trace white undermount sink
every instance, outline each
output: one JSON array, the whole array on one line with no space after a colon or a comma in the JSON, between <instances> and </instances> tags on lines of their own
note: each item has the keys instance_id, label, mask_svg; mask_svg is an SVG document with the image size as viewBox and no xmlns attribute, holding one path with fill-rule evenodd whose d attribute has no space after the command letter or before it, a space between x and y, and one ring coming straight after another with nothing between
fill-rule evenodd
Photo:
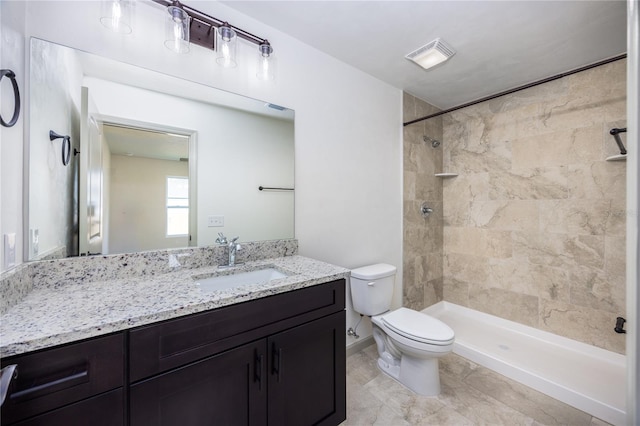
<instances>
[{"instance_id":1,"label":"white undermount sink","mask_svg":"<svg viewBox=\"0 0 640 426\"><path fill-rule=\"evenodd\" d=\"M287 277L288 275L272 267L268 267L262 269L226 274L228 275L218 275L201 277L195 276L193 277L196 282L196 285L200 286L201 291L207 292L227 289L259 284L263 284L273 280Z\"/></svg>"}]
</instances>

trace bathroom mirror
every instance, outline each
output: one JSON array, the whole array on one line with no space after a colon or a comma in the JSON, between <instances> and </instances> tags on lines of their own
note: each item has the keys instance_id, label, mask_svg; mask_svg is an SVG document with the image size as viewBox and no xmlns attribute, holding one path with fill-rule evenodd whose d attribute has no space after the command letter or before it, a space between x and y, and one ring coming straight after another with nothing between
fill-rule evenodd
<instances>
[{"instance_id":1,"label":"bathroom mirror","mask_svg":"<svg viewBox=\"0 0 640 426\"><path fill-rule=\"evenodd\" d=\"M179 247L214 245L219 231L230 237L240 236L240 241L256 241L294 238L294 112L290 109L238 95L41 40L32 37L30 48L29 147L25 160L28 198L25 202L25 250L30 261L80 255L121 253Z\"/></svg>"}]
</instances>

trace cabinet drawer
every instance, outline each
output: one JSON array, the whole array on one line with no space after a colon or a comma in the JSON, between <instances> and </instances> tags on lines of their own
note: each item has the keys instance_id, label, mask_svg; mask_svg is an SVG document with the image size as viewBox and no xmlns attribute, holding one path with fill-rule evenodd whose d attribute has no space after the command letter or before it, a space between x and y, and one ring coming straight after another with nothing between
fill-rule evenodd
<instances>
[{"instance_id":1,"label":"cabinet drawer","mask_svg":"<svg viewBox=\"0 0 640 426\"><path fill-rule=\"evenodd\" d=\"M136 329L130 332L130 377L133 382L163 371L179 367L186 364L302 323L343 310L345 306L345 280L341 279L327 283L217 309Z\"/></svg>"},{"instance_id":2,"label":"cabinet drawer","mask_svg":"<svg viewBox=\"0 0 640 426\"><path fill-rule=\"evenodd\" d=\"M124 424L124 410L123 389L117 389L106 393L46 413L15 424L15 426L83 426L87 425L94 426L116 426Z\"/></svg>"},{"instance_id":3,"label":"cabinet drawer","mask_svg":"<svg viewBox=\"0 0 640 426\"><path fill-rule=\"evenodd\" d=\"M122 386L124 381L124 335L120 333L29 354L22 355L2 360L2 366L17 364L17 377L12 381L5 401L2 406L1 417L2 424L9 424Z\"/></svg>"}]
</instances>

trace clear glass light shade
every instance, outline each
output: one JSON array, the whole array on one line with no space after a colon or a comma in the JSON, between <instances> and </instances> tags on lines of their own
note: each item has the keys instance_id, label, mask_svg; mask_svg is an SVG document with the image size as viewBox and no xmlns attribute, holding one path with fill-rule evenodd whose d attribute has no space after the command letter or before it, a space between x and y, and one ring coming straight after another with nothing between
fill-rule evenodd
<instances>
[{"instance_id":1,"label":"clear glass light shade","mask_svg":"<svg viewBox=\"0 0 640 426\"><path fill-rule=\"evenodd\" d=\"M190 49L190 16L181 8L173 6L169 6L167 9L168 13L165 26L165 41L164 43L167 48L177 53L188 53Z\"/></svg>"},{"instance_id":2,"label":"clear glass light shade","mask_svg":"<svg viewBox=\"0 0 640 426\"><path fill-rule=\"evenodd\" d=\"M258 49L257 66L256 78L267 81L275 79L276 64L276 60L273 54L273 49L268 43L264 43L259 45Z\"/></svg>"},{"instance_id":3,"label":"clear glass light shade","mask_svg":"<svg viewBox=\"0 0 640 426\"><path fill-rule=\"evenodd\" d=\"M117 33L128 34L132 32L133 0L101 0L101 16L100 21L104 26Z\"/></svg>"},{"instance_id":4,"label":"clear glass light shade","mask_svg":"<svg viewBox=\"0 0 640 426\"><path fill-rule=\"evenodd\" d=\"M232 28L227 25L223 25L218 28L217 35L217 41L218 51L216 61L218 64L226 68L232 68L237 66L236 58L237 38L236 32Z\"/></svg>"}]
</instances>

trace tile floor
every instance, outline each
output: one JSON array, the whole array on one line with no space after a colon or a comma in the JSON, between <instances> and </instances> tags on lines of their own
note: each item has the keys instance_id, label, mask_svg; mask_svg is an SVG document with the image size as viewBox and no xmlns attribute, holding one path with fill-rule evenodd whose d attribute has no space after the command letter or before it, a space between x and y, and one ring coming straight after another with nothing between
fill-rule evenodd
<instances>
[{"instance_id":1,"label":"tile floor","mask_svg":"<svg viewBox=\"0 0 640 426\"><path fill-rule=\"evenodd\" d=\"M438 397L422 397L413 393L380 371L376 364L377 355L375 344L347 357L347 420L341 425L376 425L387 426L420 425L521 425L533 426L544 425L579 425L598 426L609 425L603 421L465 359L452 353L440 359L441 393Z\"/></svg>"}]
</instances>

